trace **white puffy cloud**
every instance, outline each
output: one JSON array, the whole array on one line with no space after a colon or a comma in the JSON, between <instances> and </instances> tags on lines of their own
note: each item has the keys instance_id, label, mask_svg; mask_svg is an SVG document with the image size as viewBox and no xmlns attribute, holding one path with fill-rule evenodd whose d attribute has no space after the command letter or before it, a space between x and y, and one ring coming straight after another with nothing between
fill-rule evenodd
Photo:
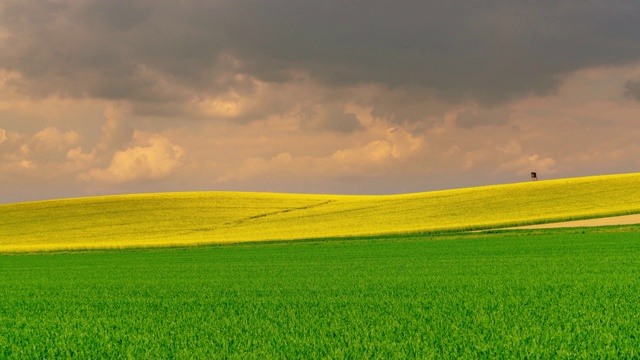
<instances>
[{"instance_id":1,"label":"white puffy cloud","mask_svg":"<svg viewBox=\"0 0 640 360\"><path fill-rule=\"evenodd\" d=\"M254 157L245 160L240 167L233 169L217 179L218 183L223 183L235 181L245 181L260 177L266 174L271 175L278 174L282 177L285 173L295 178L305 177L324 178L334 178L348 176L366 176L378 173L389 169L396 164L407 160L421 149L424 142L422 138L413 135L401 128L389 128L382 138L373 140L362 146L337 150L328 156L321 157L305 156L295 156L286 151L270 158Z\"/></svg>"},{"instance_id":2,"label":"white puffy cloud","mask_svg":"<svg viewBox=\"0 0 640 360\"><path fill-rule=\"evenodd\" d=\"M54 151L62 151L74 144L79 140L80 136L77 132L73 131L63 132L56 128L52 127L48 127L43 130L36 133L32 138L31 142L27 145L28 149L27 152L35 151L39 152Z\"/></svg>"},{"instance_id":3,"label":"white puffy cloud","mask_svg":"<svg viewBox=\"0 0 640 360\"><path fill-rule=\"evenodd\" d=\"M8 133L5 129L0 129L0 142L4 148L0 157L0 162L15 169L35 169L42 165L52 166L57 165L63 166L66 159L66 152L80 140L80 135L74 131L70 131L64 132L54 127L46 127L46 128L32 135L28 135L17 133Z\"/></svg>"},{"instance_id":4,"label":"white puffy cloud","mask_svg":"<svg viewBox=\"0 0 640 360\"><path fill-rule=\"evenodd\" d=\"M423 141L419 138L412 135L405 130L400 128L392 128L387 131L384 138L379 140L375 140L362 147L336 151L330 158L340 164L354 166L361 164L373 164L398 159L402 159L407 157L419 150L422 145Z\"/></svg>"},{"instance_id":5,"label":"white puffy cloud","mask_svg":"<svg viewBox=\"0 0 640 360\"><path fill-rule=\"evenodd\" d=\"M113 156L108 167L104 169L98 168L93 169L81 176L83 180L95 180L113 183L121 183L146 179L156 179L168 176L182 165L182 158L185 152L181 146L175 145L167 138L159 135L153 135L146 142L146 146L135 146L116 152Z\"/></svg>"},{"instance_id":6,"label":"white puffy cloud","mask_svg":"<svg viewBox=\"0 0 640 360\"><path fill-rule=\"evenodd\" d=\"M94 162L96 158L96 154L95 150L89 153L84 153L81 147L76 147L69 150L66 155L67 159L74 162L79 167L85 166Z\"/></svg>"}]
</instances>

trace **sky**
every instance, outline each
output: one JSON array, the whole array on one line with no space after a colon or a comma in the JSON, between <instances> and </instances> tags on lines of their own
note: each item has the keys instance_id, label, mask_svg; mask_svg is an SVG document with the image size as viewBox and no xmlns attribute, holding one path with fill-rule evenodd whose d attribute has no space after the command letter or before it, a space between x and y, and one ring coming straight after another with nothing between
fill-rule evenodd
<instances>
[{"instance_id":1,"label":"sky","mask_svg":"<svg viewBox=\"0 0 640 360\"><path fill-rule=\"evenodd\" d=\"M527 181L535 170L540 180L640 171L640 1L378 0L0 0L0 203L124 193L209 190L357 194L393 194Z\"/></svg>"}]
</instances>

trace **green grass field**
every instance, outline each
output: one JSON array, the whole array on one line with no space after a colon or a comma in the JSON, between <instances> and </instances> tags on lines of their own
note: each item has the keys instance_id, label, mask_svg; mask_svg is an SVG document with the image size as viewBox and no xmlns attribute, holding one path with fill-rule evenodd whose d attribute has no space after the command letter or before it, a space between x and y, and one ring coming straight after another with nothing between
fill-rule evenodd
<instances>
[{"instance_id":1,"label":"green grass field","mask_svg":"<svg viewBox=\"0 0 640 360\"><path fill-rule=\"evenodd\" d=\"M0 255L0 359L50 358L330 358L638 358L640 354L640 226L585 229L518 231L466 234L405 235L343 239L253 243L176 248Z\"/></svg>"},{"instance_id":2,"label":"green grass field","mask_svg":"<svg viewBox=\"0 0 640 360\"><path fill-rule=\"evenodd\" d=\"M640 213L640 174L626 174L512 184L401 195L375 196L303 195L256 193L208 192L112 196L0 205L0 252L171 246L252 241L339 237L438 232L484 229L625 214Z\"/></svg>"}]
</instances>

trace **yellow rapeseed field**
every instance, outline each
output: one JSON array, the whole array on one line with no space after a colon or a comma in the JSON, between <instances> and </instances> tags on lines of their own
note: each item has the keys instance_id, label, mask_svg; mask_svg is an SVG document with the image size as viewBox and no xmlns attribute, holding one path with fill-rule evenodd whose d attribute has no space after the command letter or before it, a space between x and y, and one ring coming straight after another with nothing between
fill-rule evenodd
<instances>
[{"instance_id":1,"label":"yellow rapeseed field","mask_svg":"<svg viewBox=\"0 0 640 360\"><path fill-rule=\"evenodd\" d=\"M170 246L253 241L340 237L406 233L474 230L616 215L640 213L640 173L520 183L410 194L365 196L222 192L195 192L125 195L56 200L0 205L0 252Z\"/></svg>"}]
</instances>

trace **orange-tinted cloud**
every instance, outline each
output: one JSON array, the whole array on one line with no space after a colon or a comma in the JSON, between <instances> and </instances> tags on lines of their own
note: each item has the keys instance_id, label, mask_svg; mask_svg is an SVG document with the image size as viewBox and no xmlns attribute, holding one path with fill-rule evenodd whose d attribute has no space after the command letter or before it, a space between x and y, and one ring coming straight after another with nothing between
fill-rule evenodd
<instances>
[{"instance_id":1,"label":"orange-tinted cloud","mask_svg":"<svg viewBox=\"0 0 640 360\"><path fill-rule=\"evenodd\" d=\"M85 174L81 175L81 179L88 181L95 181L113 183L120 183L141 180L162 178L169 175L178 169L182 164L181 160L185 152L183 148L177 145L172 144L170 140L165 137L155 135L146 140L146 144L135 146L116 152L110 162L108 167L104 169L98 168L92 169Z\"/></svg>"}]
</instances>

